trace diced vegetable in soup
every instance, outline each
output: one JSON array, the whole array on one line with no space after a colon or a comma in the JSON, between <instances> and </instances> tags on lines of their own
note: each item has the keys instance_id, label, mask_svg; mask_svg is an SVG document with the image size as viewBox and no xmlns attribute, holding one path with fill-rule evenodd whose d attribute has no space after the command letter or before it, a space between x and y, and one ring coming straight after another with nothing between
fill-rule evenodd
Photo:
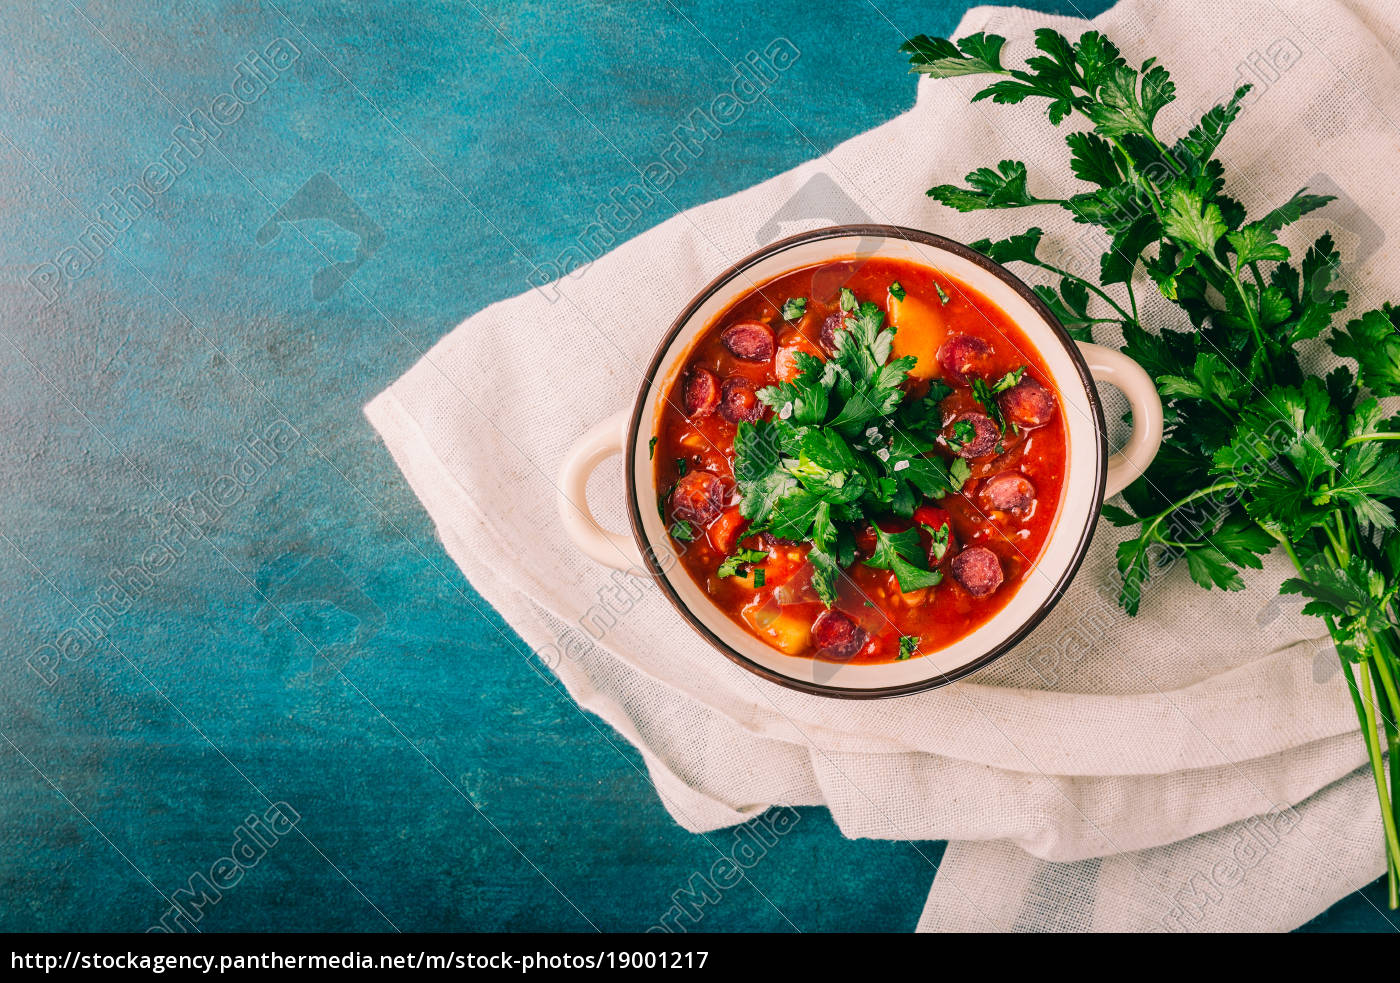
<instances>
[{"instance_id":1,"label":"diced vegetable in soup","mask_svg":"<svg viewBox=\"0 0 1400 983\"><path fill-rule=\"evenodd\" d=\"M653 460L663 519L686 572L735 623L787 655L843 662L880 663L916 657L946 647L994 618L1033 572L1053 528L1065 485L1067 442L1063 406L1041 356L1004 312L958 279L905 260L838 261L789 272L739 298L700 335L660 409Z\"/></svg>"}]
</instances>

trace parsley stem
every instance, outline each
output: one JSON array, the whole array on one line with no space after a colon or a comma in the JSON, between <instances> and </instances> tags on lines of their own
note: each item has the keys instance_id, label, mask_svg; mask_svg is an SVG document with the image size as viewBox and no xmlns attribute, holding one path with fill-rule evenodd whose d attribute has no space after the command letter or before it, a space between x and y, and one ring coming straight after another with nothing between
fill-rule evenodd
<instances>
[{"instance_id":1,"label":"parsley stem","mask_svg":"<svg viewBox=\"0 0 1400 983\"><path fill-rule=\"evenodd\" d=\"M1387 797L1385 773L1382 767L1378 736L1376 732L1375 710L1372 706L1370 678L1365 666L1360 667L1366 696L1364 701L1351 670L1351 664L1341 652L1346 639L1339 631L1331 615L1322 618L1336 644L1339 660L1366 744L1379 799L1385 838L1387 867L1392 885L1400 881L1400 835L1396 829L1395 815L1400 808L1393 800L1400 787L1395 784L1400 773L1394 767L1400 748L1391 740L1392 783L1391 798ZM1278 532L1261 525L1259 526L1280 542L1300 576L1307 576L1292 544ZM1386 654L1382 645L1368 630L1371 642L1368 662L1374 663L1379 673ZM1400 714L1400 706L1393 680L1385 691L1392 704L1392 714ZM1323 526L1330 539L1331 531Z\"/></svg>"},{"instance_id":2,"label":"parsley stem","mask_svg":"<svg viewBox=\"0 0 1400 983\"><path fill-rule=\"evenodd\" d=\"M1379 432L1375 433L1365 434L1346 440L1342 445L1344 448L1371 441L1381 441L1400 440L1400 433L1394 432Z\"/></svg>"},{"instance_id":3,"label":"parsley stem","mask_svg":"<svg viewBox=\"0 0 1400 983\"><path fill-rule=\"evenodd\" d=\"M1125 319L1129 317L1128 312L1097 284L1084 278L1071 273L1055 265L1036 260L1035 265L1068 279L1078 282L1097 295L1110 305ZM1091 323L1107 323L1112 319L1100 319ZM1136 320L1135 313L1132 320Z\"/></svg>"},{"instance_id":4,"label":"parsley stem","mask_svg":"<svg viewBox=\"0 0 1400 983\"><path fill-rule=\"evenodd\" d=\"M1368 629L1367 634L1372 646L1378 674L1380 678L1381 686L1390 702L1392 709L1392 715L1400 714L1400 694L1397 690L1396 683L1390 669L1383 644L1373 631ZM1386 718L1393 724L1398 722L1393 716Z\"/></svg>"},{"instance_id":5,"label":"parsley stem","mask_svg":"<svg viewBox=\"0 0 1400 983\"><path fill-rule=\"evenodd\" d=\"M1154 183L1140 175L1131 155L1116 136L1108 136L1108 141L1119 150L1125 163L1129 180L1145 188L1149 193L1156 207L1156 212L1159 220L1165 212L1162 200ZM1149 134L1150 138L1158 147L1163 147L1155 136ZM1172 161L1171 155L1162 148L1167 161ZM1093 119L1085 113L1086 118Z\"/></svg>"},{"instance_id":6,"label":"parsley stem","mask_svg":"<svg viewBox=\"0 0 1400 983\"><path fill-rule=\"evenodd\" d=\"M1238 487L1238 482L1232 481L1224 481L1192 493L1174 503L1153 518L1149 525L1144 529L1144 535L1152 534L1165 518L1173 512L1185 505L1193 501L1215 492Z\"/></svg>"},{"instance_id":7,"label":"parsley stem","mask_svg":"<svg viewBox=\"0 0 1400 983\"><path fill-rule=\"evenodd\" d=\"M1257 262L1249 263L1249 267L1252 273L1257 287L1260 294L1262 304L1262 297L1265 287L1261 271Z\"/></svg>"},{"instance_id":8,"label":"parsley stem","mask_svg":"<svg viewBox=\"0 0 1400 983\"><path fill-rule=\"evenodd\" d=\"M1394 681L1384 658L1376 660L1372 668L1377 677L1378 686L1384 686L1391 700L1391 716L1385 718L1385 728L1390 769L1391 814L1400 814L1400 724L1396 724L1400 716L1400 700L1396 699ZM1389 877L1389 904L1392 909L1400 908L1400 867L1388 859ZM1378 649L1385 649L1377 642Z\"/></svg>"},{"instance_id":9,"label":"parsley stem","mask_svg":"<svg viewBox=\"0 0 1400 983\"><path fill-rule=\"evenodd\" d=\"M1284 548L1286 553L1301 576L1303 572L1303 567L1290 541L1279 533L1260 524L1255 523L1262 529L1278 541Z\"/></svg>"},{"instance_id":10,"label":"parsley stem","mask_svg":"<svg viewBox=\"0 0 1400 983\"><path fill-rule=\"evenodd\" d=\"M1178 163L1175 156L1160 140L1149 127L1147 134L1151 141L1161 153L1163 158L1178 176L1183 173L1183 169Z\"/></svg>"},{"instance_id":11,"label":"parsley stem","mask_svg":"<svg viewBox=\"0 0 1400 983\"><path fill-rule=\"evenodd\" d=\"M1251 305L1241 277L1238 268L1224 264L1212 254L1210 254L1213 261L1229 278L1234 286L1246 316L1253 337L1260 353L1268 352L1258 313ZM1266 361L1262 367L1272 383L1272 368Z\"/></svg>"},{"instance_id":12,"label":"parsley stem","mask_svg":"<svg viewBox=\"0 0 1400 983\"><path fill-rule=\"evenodd\" d=\"M1382 765L1376 719L1377 710L1374 700L1371 676L1364 665L1358 665L1361 686L1362 722L1363 735L1366 739L1373 773L1380 799L1380 809L1389 861L1387 866L1400 869L1400 835L1397 831L1392 805L1386 794L1386 776ZM1354 696L1356 684L1348 665L1343 667Z\"/></svg>"},{"instance_id":13,"label":"parsley stem","mask_svg":"<svg viewBox=\"0 0 1400 983\"><path fill-rule=\"evenodd\" d=\"M1323 524L1319 526L1327 538L1332 548L1334 565L1341 568L1346 566L1348 553L1345 545L1339 541L1329 525Z\"/></svg>"}]
</instances>

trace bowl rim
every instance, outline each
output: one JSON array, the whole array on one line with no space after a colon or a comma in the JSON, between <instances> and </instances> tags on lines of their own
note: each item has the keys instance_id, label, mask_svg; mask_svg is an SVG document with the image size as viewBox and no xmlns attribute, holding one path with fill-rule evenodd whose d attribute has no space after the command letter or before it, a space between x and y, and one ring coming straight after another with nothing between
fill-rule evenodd
<instances>
[{"instance_id":1,"label":"bowl rim","mask_svg":"<svg viewBox=\"0 0 1400 983\"><path fill-rule=\"evenodd\" d=\"M990 664L1020 643L1054 609L1083 564L1101 515L1108 463L1107 429L1096 385L1078 345L1055 315L1025 282L1000 264L964 244L941 235L908 227L880 224L855 224L823 227L778 240L742 258L711 280L683 309L663 335L645 371L626 432L624 473L626 477L628 518L634 538L650 572L671 603L692 628L729 659L765 680L808 694L843 699L876 699L909 695L948 685ZM674 342L703 304L747 269L794 246L823 240L852 237L862 238L901 239L949 252L974 264L1003 281L1035 310L1067 353L1077 371L1092 412L1091 421L1097 435L1098 466L1092 493L1096 506L1091 510L1071 559L1047 597L1013 633L988 652L951 671L938 673L923 680L884 687L856 689L795 679L757 663L729 646L677 595L646 536L636 491L638 431L654 383Z\"/></svg>"}]
</instances>

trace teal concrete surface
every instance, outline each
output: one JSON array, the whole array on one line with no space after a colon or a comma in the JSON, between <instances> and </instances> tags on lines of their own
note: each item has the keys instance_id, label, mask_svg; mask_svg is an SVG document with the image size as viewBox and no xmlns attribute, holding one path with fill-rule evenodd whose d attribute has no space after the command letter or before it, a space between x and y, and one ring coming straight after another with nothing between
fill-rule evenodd
<instances>
[{"instance_id":1,"label":"teal concrete surface","mask_svg":"<svg viewBox=\"0 0 1400 983\"><path fill-rule=\"evenodd\" d=\"M663 812L634 752L515 654L511 632L460 577L360 409L465 315L528 288L531 268L555 259L591 221L605 190L626 184L693 109L732 81L730 60L786 36L801 58L667 192L681 209L748 186L903 111L916 88L896 51L902 33L951 31L963 3L669 2L180 2L162 6L79 0L9 6L0 58L0 584L0 930L142 930L161 921L190 882L214 884L195 927L204 930L642 930L663 916L694 875L737 847L733 830L705 838L681 831ZM702 907L706 930L911 930L941 854L941 845L845 840L823 810L803 809L742 883ZM1387 928L1375 886L1314 924L1323 929ZM637 218L637 232L673 214L658 206ZM206 137L178 133L197 110ZM1070 0L1040 6L1074 14Z\"/></svg>"}]
</instances>

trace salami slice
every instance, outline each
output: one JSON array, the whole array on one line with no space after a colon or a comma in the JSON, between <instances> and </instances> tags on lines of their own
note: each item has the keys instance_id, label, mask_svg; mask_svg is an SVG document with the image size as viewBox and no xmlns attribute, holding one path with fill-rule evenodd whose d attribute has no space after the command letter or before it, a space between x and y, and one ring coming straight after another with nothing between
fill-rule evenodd
<instances>
[{"instance_id":1,"label":"salami slice","mask_svg":"<svg viewBox=\"0 0 1400 983\"><path fill-rule=\"evenodd\" d=\"M712 414L720 402L720 384L714 373L705 368L695 367L690 373L685 381L683 393L686 414L694 419Z\"/></svg>"},{"instance_id":2,"label":"salami slice","mask_svg":"<svg viewBox=\"0 0 1400 983\"><path fill-rule=\"evenodd\" d=\"M813 641L820 653L828 658L839 659L847 659L855 655L866 642L868 634L853 622L851 618L840 611L828 610L821 613L815 620L812 627Z\"/></svg>"},{"instance_id":3,"label":"salami slice","mask_svg":"<svg viewBox=\"0 0 1400 983\"><path fill-rule=\"evenodd\" d=\"M725 506L726 493L724 483L718 476L708 471L690 471L678 480L671 495L672 515L677 519L705 524L714 519Z\"/></svg>"},{"instance_id":4,"label":"salami slice","mask_svg":"<svg viewBox=\"0 0 1400 983\"><path fill-rule=\"evenodd\" d=\"M765 411L765 405L759 401L755 385L749 380L740 376L732 376L724 380L722 387L719 411L724 418L734 423L756 421L762 417Z\"/></svg>"},{"instance_id":5,"label":"salami slice","mask_svg":"<svg viewBox=\"0 0 1400 983\"><path fill-rule=\"evenodd\" d=\"M1048 423L1054 416L1056 408L1055 399L1048 389L1027 375L1015 386L1000 395L999 402L1003 412L1009 421L1023 428L1035 428Z\"/></svg>"},{"instance_id":6,"label":"salami slice","mask_svg":"<svg viewBox=\"0 0 1400 983\"><path fill-rule=\"evenodd\" d=\"M1000 561L988 547L972 546L961 551L952 561L952 572L955 579L974 597L982 597L991 594L1002 584L1004 576Z\"/></svg>"},{"instance_id":7,"label":"salami slice","mask_svg":"<svg viewBox=\"0 0 1400 983\"><path fill-rule=\"evenodd\" d=\"M766 362L772 359L775 349L775 341L773 332L767 324L756 321L740 321L725 329L721 335L721 342L735 357L754 362Z\"/></svg>"}]
</instances>

